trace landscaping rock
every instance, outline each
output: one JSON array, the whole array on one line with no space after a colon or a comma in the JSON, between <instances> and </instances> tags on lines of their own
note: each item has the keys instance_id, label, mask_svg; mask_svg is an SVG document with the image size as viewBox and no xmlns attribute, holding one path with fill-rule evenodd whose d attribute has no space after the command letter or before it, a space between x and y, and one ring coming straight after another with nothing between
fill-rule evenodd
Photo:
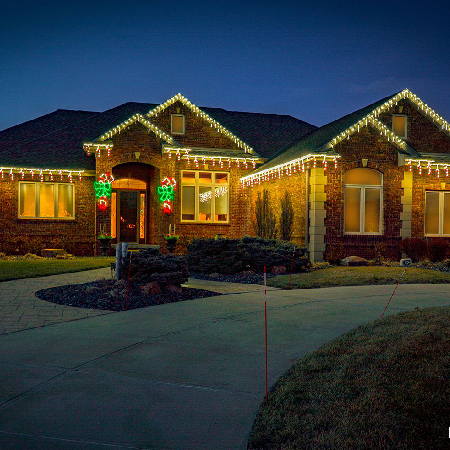
<instances>
[{"instance_id":1,"label":"landscaping rock","mask_svg":"<svg viewBox=\"0 0 450 450\"><path fill-rule=\"evenodd\" d=\"M167 285L166 288L169 292L177 293L181 293L183 290L180 286L172 285Z\"/></svg>"},{"instance_id":2,"label":"landscaping rock","mask_svg":"<svg viewBox=\"0 0 450 450\"><path fill-rule=\"evenodd\" d=\"M159 294L161 293L161 289L160 285L157 281L153 281L153 282L148 283L139 287L142 292L147 295Z\"/></svg>"},{"instance_id":3,"label":"landscaping rock","mask_svg":"<svg viewBox=\"0 0 450 450\"><path fill-rule=\"evenodd\" d=\"M285 266L281 265L277 266L274 266L271 271L272 274L277 275L283 275L287 273L287 270Z\"/></svg>"},{"instance_id":4,"label":"landscaping rock","mask_svg":"<svg viewBox=\"0 0 450 450\"><path fill-rule=\"evenodd\" d=\"M405 267L413 266L412 265L412 260L409 258L404 258L400 260L400 266Z\"/></svg>"},{"instance_id":5,"label":"landscaping rock","mask_svg":"<svg viewBox=\"0 0 450 450\"><path fill-rule=\"evenodd\" d=\"M67 252L63 249L43 249L41 252L41 256L44 257L51 258L55 258L58 256L62 256L66 257L67 256Z\"/></svg>"},{"instance_id":6,"label":"landscaping rock","mask_svg":"<svg viewBox=\"0 0 450 450\"><path fill-rule=\"evenodd\" d=\"M341 261L341 265L346 266L368 266L369 263L367 259L361 257L355 256L350 256L345 258Z\"/></svg>"}]
</instances>

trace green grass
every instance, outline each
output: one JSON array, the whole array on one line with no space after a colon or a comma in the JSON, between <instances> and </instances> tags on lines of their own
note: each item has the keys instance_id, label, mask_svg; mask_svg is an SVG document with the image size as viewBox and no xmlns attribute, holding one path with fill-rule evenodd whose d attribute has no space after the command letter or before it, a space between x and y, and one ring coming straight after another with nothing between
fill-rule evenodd
<instances>
[{"instance_id":1,"label":"green grass","mask_svg":"<svg viewBox=\"0 0 450 450\"><path fill-rule=\"evenodd\" d=\"M24 259L12 260L0 260L0 281L4 281L23 278L30 278L64 273L81 271L105 267L109 267L114 258L106 257L78 257L69 259L46 259L28 260Z\"/></svg>"},{"instance_id":2,"label":"green grass","mask_svg":"<svg viewBox=\"0 0 450 450\"><path fill-rule=\"evenodd\" d=\"M384 284L396 284L403 272L403 268L399 267L387 267L371 266L369 267L335 267L304 273L292 275L291 284L291 289L303 289L338 286L377 285ZM446 273L427 269L407 268L401 283L407 284L422 283L450 283L450 273ZM289 275L282 275L271 278L267 281L268 285L285 289L288 289L289 283Z\"/></svg>"},{"instance_id":3,"label":"green grass","mask_svg":"<svg viewBox=\"0 0 450 450\"><path fill-rule=\"evenodd\" d=\"M255 420L248 446L249 450L266 450L379 449L447 449L450 411L450 326L450 307L419 310L400 314L362 326L344 335L298 361L285 375L280 378L270 393L268 404L263 403Z\"/></svg>"}]
</instances>

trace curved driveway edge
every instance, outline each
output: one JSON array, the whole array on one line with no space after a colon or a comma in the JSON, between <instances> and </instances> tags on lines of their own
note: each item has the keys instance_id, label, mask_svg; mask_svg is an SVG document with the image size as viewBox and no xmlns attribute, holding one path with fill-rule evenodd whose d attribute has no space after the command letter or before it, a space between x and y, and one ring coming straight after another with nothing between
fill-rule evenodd
<instances>
[{"instance_id":1,"label":"curved driveway edge","mask_svg":"<svg viewBox=\"0 0 450 450\"><path fill-rule=\"evenodd\" d=\"M0 446L3 450L27 448L76 450L109 448L203 450L244 450L257 409L264 398L264 300L261 292L248 292L175 303L76 321L0 336ZM287 291L268 291L269 382L271 386L298 358L355 327L380 317L395 286L348 287ZM449 305L448 285L400 285L386 313L390 315L419 307Z\"/></svg>"},{"instance_id":2,"label":"curved driveway edge","mask_svg":"<svg viewBox=\"0 0 450 450\"><path fill-rule=\"evenodd\" d=\"M44 301L37 298L34 293L42 289L71 284L78 284L110 277L111 273L109 268L98 269L41 277L22 279L0 282L0 335L53 324L63 322L82 319L112 313L112 311L103 311L60 305Z\"/></svg>"}]
</instances>

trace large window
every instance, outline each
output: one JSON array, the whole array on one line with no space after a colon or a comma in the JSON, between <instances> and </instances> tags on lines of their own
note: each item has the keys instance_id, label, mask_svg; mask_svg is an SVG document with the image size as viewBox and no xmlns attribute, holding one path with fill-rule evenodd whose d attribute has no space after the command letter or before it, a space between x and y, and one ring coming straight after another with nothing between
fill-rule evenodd
<instances>
[{"instance_id":1,"label":"large window","mask_svg":"<svg viewBox=\"0 0 450 450\"><path fill-rule=\"evenodd\" d=\"M425 235L433 235L437 236L450 235L450 192L427 191L426 193L425 204Z\"/></svg>"},{"instance_id":2,"label":"large window","mask_svg":"<svg viewBox=\"0 0 450 450\"><path fill-rule=\"evenodd\" d=\"M181 217L182 221L219 223L228 222L229 218L229 184L228 173L197 171L182 171L182 178L181 194L182 212Z\"/></svg>"},{"instance_id":3,"label":"large window","mask_svg":"<svg viewBox=\"0 0 450 450\"><path fill-rule=\"evenodd\" d=\"M352 234L382 234L382 176L379 172L369 169L359 168L347 171L344 176L345 190L345 206L344 227L345 233Z\"/></svg>"},{"instance_id":4,"label":"large window","mask_svg":"<svg viewBox=\"0 0 450 450\"><path fill-rule=\"evenodd\" d=\"M21 182L19 185L19 218L35 218L74 219L74 184Z\"/></svg>"}]
</instances>

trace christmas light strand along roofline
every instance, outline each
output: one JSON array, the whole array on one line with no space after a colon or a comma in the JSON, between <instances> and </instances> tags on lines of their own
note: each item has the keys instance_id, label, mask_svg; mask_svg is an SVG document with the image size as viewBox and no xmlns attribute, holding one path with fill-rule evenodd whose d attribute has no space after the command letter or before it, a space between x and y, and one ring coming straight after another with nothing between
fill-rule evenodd
<instances>
[{"instance_id":1,"label":"christmas light strand along roofline","mask_svg":"<svg viewBox=\"0 0 450 450\"><path fill-rule=\"evenodd\" d=\"M179 93L174 96L151 110L145 115L149 117L156 116L162 111L177 101L181 102L188 107L195 113L209 123L211 127L214 127L215 129L234 141L238 147L242 148L246 153L253 153L253 148L248 145L243 141L214 119L190 101L180 93Z\"/></svg>"},{"instance_id":2,"label":"christmas light strand along roofline","mask_svg":"<svg viewBox=\"0 0 450 450\"><path fill-rule=\"evenodd\" d=\"M79 180L81 181L82 174L86 171L75 169L76 170L62 169L51 169L47 168L43 169L39 168L4 167L0 166L0 179L5 179L5 176L7 176L12 180L14 180L14 175L20 175L19 180L25 180L25 175L31 175L31 179L34 180L34 176L37 175L42 183L44 180L44 175L50 175L50 181L63 181L63 177L67 176L68 181L72 183L73 179L73 176L78 176Z\"/></svg>"},{"instance_id":3,"label":"christmas light strand along roofline","mask_svg":"<svg viewBox=\"0 0 450 450\"><path fill-rule=\"evenodd\" d=\"M402 99L408 99L420 109L445 131L450 134L450 124L425 103L416 95L407 89L405 89L372 111L356 123L342 132L328 143L327 143L325 147L332 148L337 144L354 133L360 130L361 127L366 126L370 123L374 126L391 141L403 149L407 148L406 142L395 134L381 122L377 118L381 113L395 105Z\"/></svg>"},{"instance_id":4,"label":"christmas light strand along roofline","mask_svg":"<svg viewBox=\"0 0 450 450\"><path fill-rule=\"evenodd\" d=\"M304 156L259 172L245 176L240 178L241 184L243 187L250 186L264 182L273 180L277 178L281 178L286 175L291 176L292 173L303 172L311 168L316 168L320 163L326 172L328 168L328 164L332 162L331 166L337 169L337 162L341 155L313 154L309 154Z\"/></svg>"},{"instance_id":5,"label":"christmas light strand along roofline","mask_svg":"<svg viewBox=\"0 0 450 450\"><path fill-rule=\"evenodd\" d=\"M113 143L104 144L98 143L88 142L83 144L84 151L87 153L87 156L90 156L91 152L95 152L99 158L101 155L101 150L106 150L109 158L113 147Z\"/></svg>"},{"instance_id":6,"label":"christmas light strand along roofline","mask_svg":"<svg viewBox=\"0 0 450 450\"><path fill-rule=\"evenodd\" d=\"M231 162L235 162L238 168L240 168L241 163L244 168L248 169L248 164L252 164L252 168L256 169L256 163L260 161L261 157L249 156L222 156L207 154L192 154L192 148L171 148L165 147L165 152L171 160L173 154L177 161L186 160L188 163L188 167L192 162L198 169L200 164L205 165L210 160L214 168L216 163L222 168L226 162L231 169Z\"/></svg>"},{"instance_id":7,"label":"christmas light strand along roofline","mask_svg":"<svg viewBox=\"0 0 450 450\"><path fill-rule=\"evenodd\" d=\"M142 114L136 114L131 117L102 135L96 140L100 141L104 141L119 133L124 129L137 122L141 123L150 130L152 130L159 138L163 139L171 144L175 143L174 139L158 127L145 118Z\"/></svg>"},{"instance_id":8,"label":"christmas light strand along roofline","mask_svg":"<svg viewBox=\"0 0 450 450\"><path fill-rule=\"evenodd\" d=\"M441 162L436 162L435 160L425 159L419 158L415 159L410 159L404 160L410 172L413 172L413 168L417 169L420 175L426 174L429 175L434 175L438 178L440 178L440 172L442 169L445 173L445 178L449 177L450 162L445 163Z\"/></svg>"}]
</instances>

